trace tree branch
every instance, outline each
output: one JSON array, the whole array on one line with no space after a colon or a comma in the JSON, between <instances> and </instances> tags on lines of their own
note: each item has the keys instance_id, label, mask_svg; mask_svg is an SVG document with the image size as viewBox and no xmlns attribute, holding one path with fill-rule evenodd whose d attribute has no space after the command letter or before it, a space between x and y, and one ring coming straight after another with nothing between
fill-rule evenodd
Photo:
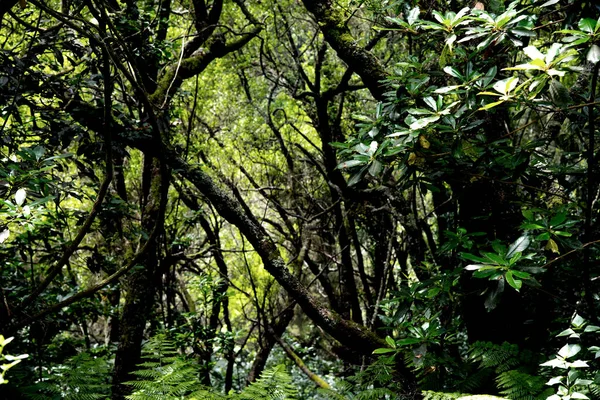
<instances>
[{"instance_id":1,"label":"tree branch","mask_svg":"<svg viewBox=\"0 0 600 400\"><path fill-rule=\"evenodd\" d=\"M383 80L387 79L388 75L384 67L378 59L365 48L359 46L355 40L346 24L345 18L335 6L331 0L302 0L305 6L314 16L326 40L344 62L359 75L375 99L380 101L384 100L385 87L381 84Z\"/></svg>"}]
</instances>

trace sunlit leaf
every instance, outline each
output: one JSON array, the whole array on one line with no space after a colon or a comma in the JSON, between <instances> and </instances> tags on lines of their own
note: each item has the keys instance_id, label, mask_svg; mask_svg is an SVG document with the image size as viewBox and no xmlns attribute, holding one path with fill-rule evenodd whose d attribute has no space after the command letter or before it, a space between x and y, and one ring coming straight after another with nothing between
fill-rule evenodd
<instances>
[{"instance_id":1,"label":"sunlit leaf","mask_svg":"<svg viewBox=\"0 0 600 400\"><path fill-rule=\"evenodd\" d=\"M361 165L363 165L367 162L360 160L349 160L339 164L337 167L339 169L344 169L353 167Z\"/></svg>"},{"instance_id":2,"label":"sunlit leaf","mask_svg":"<svg viewBox=\"0 0 600 400\"><path fill-rule=\"evenodd\" d=\"M506 101L497 101L499 102L494 102L487 104L484 106L479 108L478 110L487 110L491 108L495 107L505 102Z\"/></svg>"},{"instance_id":3,"label":"sunlit leaf","mask_svg":"<svg viewBox=\"0 0 600 400\"><path fill-rule=\"evenodd\" d=\"M0 231L0 243L2 243L10 236L10 232L8 228L3 229L5 230Z\"/></svg>"},{"instance_id":4,"label":"sunlit leaf","mask_svg":"<svg viewBox=\"0 0 600 400\"><path fill-rule=\"evenodd\" d=\"M584 18L580 20L578 24L578 28L582 31L590 34L595 32L594 31L596 27L596 25L597 21L595 19L589 18Z\"/></svg>"},{"instance_id":5,"label":"sunlit leaf","mask_svg":"<svg viewBox=\"0 0 600 400\"><path fill-rule=\"evenodd\" d=\"M511 258L512 257L517 253L522 252L528 247L531 242L531 240L528 235L524 235L519 238L509 246L507 254L507 258Z\"/></svg>"},{"instance_id":6,"label":"sunlit leaf","mask_svg":"<svg viewBox=\"0 0 600 400\"><path fill-rule=\"evenodd\" d=\"M571 323L576 328L581 328L586 323L585 319L578 314L575 314L575 315Z\"/></svg>"},{"instance_id":7,"label":"sunlit leaf","mask_svg":"<svg viewBox=\"0 0 600 400\"><path fill-rule=\"evenodd\" d=\"M392 353L396 351L395 349L387 348L377 348L379 349L375 349L372 354L381 354Z\"/></svg>"},{"instance_id":8,"label":"sunlit leaf","mask_svg":"<svg viewBox=\"0 0 600 400\"><path fill-rule=\"evenodd\" d=\"M415 130L424 128L434 122L440 119L440 115L436 115L434 116L428 117L420 119L416 121L410 125L410 129Z\"/></svg>"},{"instance_id":9,"label":"sunlit leaf","mask_svg":"<svg viewBox=\"0 0 600 400\"><path fill-rule=\"evenodd\" d=\"M448 74L454 77L462 80L464 78L462 74L455 68L450 66L448 66L443 69L447 74Z\"/></svg>"},{"instance_id":10,"label":"sunlit leaf","mask_svg":"<svg viewBox=\"0 0 600 400\"><path fill-rule=\"evenodd\" d=\"M27 196L27 193L25 189L21 188L22 189L18 189L14 196L15 202L18 206L21 206L24 202Z\"/></svg>"},{"instance_id":11,"label":"sunlit leaf","mask_svg":"<svg viewBox=\"0 0 600 400\"><path fill-rule=\"evenodd\" d=\"M549 238L544 248L549 251L556 254L560 254L559 248L557 243L551 238Z\"/></svg>"},{"instance_id":12,"label":"sunlit leaf","mask_svg":"<svg viewBox=\"0 0 600 400\"><path fill-rule=\"evenodd\" d=\"M568 344L564 346L558 351L558 355L566 359L574 356L580 352L582 347L578 344Z\"/></svg>"},{"instance_id":13,"label":"sunlit leaf","mask_svg":"<svg viewBox=\"0 0 600 400\"><path fill-rule=\"evenodd\" d=\"M537 59L544 60L545 56L545 55L538 50L535 46L528 46L523 49L524 53L530 58L534 60Z\"/></svg>"},{"instance_id":14,"label":"sunlit leaf","mask_svg":"<svg viewBox=\"0 0 600 400\"><path fill-rule=\"evenodd\" d=\"M545 384L551 386L556 384L561 383L564 378L563 376L560 376L552 378Z\"/></svg>"},{"instance_id":15,"label":"sunlit leaf","mask_svg":"<svg viewBox=\"0 0 600 400\"><path fill-rule=\"evenodd\" d=\"M596 64L600 59L600 46L593 44L588 51L586 58L589 62Z\"/></svg>"}]
</instances>

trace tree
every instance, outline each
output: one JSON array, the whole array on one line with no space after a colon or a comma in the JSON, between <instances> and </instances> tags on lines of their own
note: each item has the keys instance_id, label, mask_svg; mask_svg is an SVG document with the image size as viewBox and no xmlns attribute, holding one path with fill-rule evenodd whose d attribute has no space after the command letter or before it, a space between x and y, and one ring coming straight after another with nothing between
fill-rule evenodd
<instances>
[{"instance_id":1,"label":"tree","mask_svg":"<svg viewBox=\"0 0 600 400\"><path fill-rule=\"evenodd\" d=\"M5 332L20 337L40 369L52 361L64 361L72 352L61 348L45 358L40 354L54 343L73 344L78 338L89 351L102 342L116 344L111 396L118 400L130 394L144 339L163 329L170 331L182 352L199 364L202 385L222 385L226 392L241 385L233 374L243 372L250 383L259 376L277 345L298 365L299 358L287 340L321 348L318 358L342 359L346 366L372 364L372 354L394 354L367 368L361 385L417 397L422 389L478 390L465 386L475 368L465 360L464 346L508 341L540 356L552 348L551 333L576 309L590 319L595 315L597 228L594 206L598 185L595 135L599 21L587 2L580 8L554 1L537 4L476 4L473 9L449 2L441 11L428 4L316 1L247 3L241 2L104 1L45 3L33 1L0 5L0 32L5 43L0 78L3 129L2 208L3 299L0 316ZM537 366L535 357L513 361L532 372ZM377 365L392 368L387 382L377 371ZM555 307L547 308L547 292L555 295Z\"/></svg>"}]
</instances>

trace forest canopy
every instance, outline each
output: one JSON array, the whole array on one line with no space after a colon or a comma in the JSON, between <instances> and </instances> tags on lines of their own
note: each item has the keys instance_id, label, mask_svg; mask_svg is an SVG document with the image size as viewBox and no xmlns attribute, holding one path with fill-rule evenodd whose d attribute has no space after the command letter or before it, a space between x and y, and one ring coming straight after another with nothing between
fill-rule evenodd
<instances>
[{"instance_id":1,"label":"forest canopy","mask_svg":"<svg viewBox=\"0 0 600 400\"><path fill-rule=\"evenodd\" d=\"M600 319L600 253L598 139L600 47L600 7L593 1L557 0L478 1L332 0L1 0L0 13L0 399L468 399L600 399Z\"/></svg>"}]
</instances>

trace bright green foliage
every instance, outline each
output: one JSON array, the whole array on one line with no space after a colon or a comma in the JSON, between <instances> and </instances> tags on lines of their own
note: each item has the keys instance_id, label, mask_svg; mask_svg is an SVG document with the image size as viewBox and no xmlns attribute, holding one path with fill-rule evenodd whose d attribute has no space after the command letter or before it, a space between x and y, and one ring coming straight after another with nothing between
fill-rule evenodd
<instances>
[{"instance_id":1,"label":"bright green foliage","mask_svg":"<svg viewBox=\"0 0 600 400\"><path fill-rule=\"evenodd\" d=\"M548 381L542 363L555 345L552 336L574 311L591 318L600 314L600 222L598 218L600 21L594 1L559 0L537 1L274 0L192 1L137 0L33 1L1 0L0 5L0 281L0 322L36 360L11 370L8 389L37 398L102 399L128 379L128 399L408 399L490 399L469 394L488 393L517 400L600 398L593 359L600 351L580 337L599 329L577 316L560 336L569 338L556 357L543 364L563 371ZM292 339L304 366L333 384L334 390L319 390L295 367L288 376L276 339ZM1 379L21 358L4 355ZM138 360L142 339L147 340L138 369L125 361ZM112 370L116 345L121 366ZM256 381L245 389L246 376Z\"/></svg>"},{"instance_id":2,"label":"bright green foliage","mask_svg":"<svg viewBox=\"0 0 600 400\"><path fill-rule=\"evenodd\" d=\"M56 398L71 400L88 400L107 399L110 395L110 375L111 367L106 358L89 352L82 352L67 360L64 364L43 369L42 378L34 384L24 388L23 392L33 400Z\"/></svg>"},{"instance_id":3,"label":"bright green foliage","mask_svg":"<svg viewBox=\"0 0 600 400\"><path fill-rule=\"evenodd\" d=\"M564 345L557 353L554 359L550 360L540 365L543 366L557 368L564 371L563 374L552 377L546 384L550 386L556 386L556 393L547 398L551 400L589 399L590 394L598 393L597 384L598 368L591 368L591 362L588 358L593 354L596 360L600 354L600 347L596 346L585 348L581 344L571 342L574 340L579 342L583 336L600 331L600 327L590 324L583 318L576 313L571 320L571 327L563 331L556 336L561 337L569 337L571 343Z\"/></svg>"},{"instance_id":4,"label":"bright green foliage","mask_svg":"<svg viewBox=\"0 0 600 400\"><path fill-rule=\"evenodd\" d=\"M498 375L496 379L497 385L500 390L500 394L509 399L532 400L545 400L551 392L545 385L545 379L539 376L535 376L518 370L509 370Z\"/></svg>"},{"instance_id":5,"label":"bright green foliage","mask_svg":"<svg viewBox=\"0 0 600 400\"><path fill-rule=\"evenodd\" d=\"M132 400L155 399L182 399L200 386L197 377L199 368L190 361L179 355L173 342L163 335L156 335L144 345L142 356L144 360L133 373L138 379L126 383L134 388L134 392L127 398Z\"/></svg>"},{"instance_id":6,"label":"bright green foliage","mask_svg":"<svg viewBox=\"0 0 600 400\"><path fill-rule=\"evenodd\" d=\"M5 375L8 370L13 367L19 363L24 359L28 357L27 353L16 356L11 355L3 353L4 347L12 341L15 337L4 338L4 336L0 334L0 362L3 362L0 365L0 384L5 384L9 381L5 379Z\"/></svg>"},{"instance_id":7,"label":"bright green foliage","mask_svg":"<svg viewBox=\"0 0 600 400\"><path fill-rule=\"evenodd\" d=\"M199 367L195 361L180 355L173 341L161 334L154 337L145 344L143 351L144 361L134 373L139 378L126 384L133 386L134 392L126 398L133 400L173 399L200 400L219 400L223 399L238 400L297 400L297 391L284 367L280 365L265 370L258 379L239 393L232 392L227 395L221 394L212 389L203 387L198 380Z\"/></svg>"},{"instance_id":8,"label":"bright green foliage","mask_svg":"<svg viewBox=\"0 0 600 400\"><path fill-rule=\"evenodd\" d=\"M519 365L520 363L520 352L518 346L512 344L506 343L499 345L487 342L476 342L471 347L469 353L470 358L479 364L479 368L490 368L499 373L505 372Z\"/></svg>"}]
</instances>

